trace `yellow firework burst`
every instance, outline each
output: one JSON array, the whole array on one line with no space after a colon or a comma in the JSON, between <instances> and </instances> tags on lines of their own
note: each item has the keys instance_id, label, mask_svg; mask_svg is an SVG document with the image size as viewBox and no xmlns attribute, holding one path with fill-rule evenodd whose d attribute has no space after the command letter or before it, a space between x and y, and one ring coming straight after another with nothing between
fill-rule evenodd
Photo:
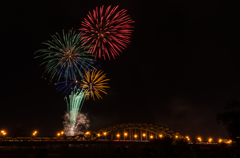
<instances>
[{"instance_id":1,"label":"yellow firework burst","mask_svg":"<svg viewBox=\"0 0 240 158\"><path fill-rule=\"evenodd\" d=\"M104 74L102 70L96 71L98 70L94 70L92 71L89 70L85 73L84 78L82 81L81 87L85 89L85 93L87 101L89 98L89 97L93 98L94 101L95 99L95 95L98 99L102 98L100 94L102 92L106 94L105 88L110 88L110 87L106 85L109 83L105 82L110 80L111 79L106 79L106 73Z\"/></svg>"}]
</instances>

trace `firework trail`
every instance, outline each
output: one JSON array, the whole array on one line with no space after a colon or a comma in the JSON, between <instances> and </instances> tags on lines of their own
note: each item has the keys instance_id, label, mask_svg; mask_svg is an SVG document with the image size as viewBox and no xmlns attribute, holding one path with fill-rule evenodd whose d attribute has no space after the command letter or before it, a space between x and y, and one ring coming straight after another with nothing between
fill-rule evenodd
<instances>
[{"instance_id":1,"label":"firework trail","mask_svg":"<svg viewBox=\"0 0 240 158\"><path fill-rule=\"evenodd\" d=\"M69 98L68 100L66 96L65 98L67 105L67 110L69 114L70 118L69 121L71 128L75 128L76 120L78 113L82 111L81 110L83 103L85 99L85 91L83 87L81 90L76 88L77 87L75 87L69 96Z\"/></svg>"},{"instance_id":2,"label":"firework trail","mask_svg":"<svg viewBox=\"0 0 240 158\"><path fill-rule=\"evenodd\" d=\"M95 10L93 10L93 13L89 12L88 17L88 19L85 18L82 22L82 27L78 30L81 30L83 35L82 39L85 46L90 47L92 44L92 47L88 50L94 54L95 54L95 58L101 58L102 56L105 60L107 56L108 58L109 59L114 58L127 47L127 44L129 44L133 26L129 25L134 22L129 15L126 14L127 10L123 9L117 12L116 11L118 7L119 6L114 6L111 10L111 6L107 7L107 8L104 13L104 6L103 6L99 8L97 6Z\"/></svg>"}]
</instances>

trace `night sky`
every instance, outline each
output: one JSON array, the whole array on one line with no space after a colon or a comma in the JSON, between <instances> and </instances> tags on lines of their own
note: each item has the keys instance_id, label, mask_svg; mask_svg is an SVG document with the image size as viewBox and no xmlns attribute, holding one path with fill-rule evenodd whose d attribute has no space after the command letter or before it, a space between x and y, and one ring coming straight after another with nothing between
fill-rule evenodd
<instances>
[{"instance_id":1,"label":"night sky","mask_svg":"<svg viewBox=\"0 0 240 158\"><path fill-rule=\"evenodd\" d=\"M40 43L51 38L50 35L72 28L76 30L81 27L81 22L87 15L88 11L92 11L97 6L119 5L119 9L125 9L135 22L131 43L115 60L107 61L99 60L103 69L111 80L109 83L111 88L107 89L108 95L102 95L104 100L90 101L85 101L82 111L88 113L91 123L91 129L98 128L121 123L144 122L157 124L171 128L181 133L193 137L197 136L219 138L227 138L228 134L223 125L216 122L216 114L222 111L224 106L229 98L240 99L240 77L239 16L238 5L229 1L219 0L180 1L176 0L155 0L151 1L127 0L101 0L71 1L53 0L49 1L3 0L0 5L1 19L0 25L1 29L1 73L0 128L8 131L9 135L18 129L22 130L25 134L30 136L33 130L38 130L39 136L55 136L58 131L62 130L63 115L67 108L64 99L64 94L55 92L57 87L40 77L43 75L43 67L39 67L40 61L34 59L34 51L46 47Z\"/></svg>"}]
</instances>

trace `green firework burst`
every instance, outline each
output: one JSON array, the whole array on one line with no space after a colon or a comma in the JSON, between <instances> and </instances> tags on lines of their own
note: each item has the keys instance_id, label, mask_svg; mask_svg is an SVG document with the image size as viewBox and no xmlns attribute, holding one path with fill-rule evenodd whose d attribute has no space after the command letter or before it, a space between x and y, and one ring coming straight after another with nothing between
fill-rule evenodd
<instances>
[{"instance_id":1,"label":"green firework burst","mask_svg":"<svg viewBox=\"0 0 240 158\"><path fill-rule=\"evenodd\" d=\"M42 61L41 65L45 65L45 73L50 75L51 80L56 77L58 82L62 76L64 78L67 80L70 78L73 79L73 80L77 78L75 77L80 75L82 78L83 74L82 73L86 71L90 67L94 69L94 68L93 64L95 60L94 60L92 55L88 54L88 47L84 47L82 42L81 39L82 38L81 33L76 33L75 31L69 30L68 33L64 33L64 29L63 32L62 38L57 32L56 35L52 35L52 40L50 41L43 42L43 44L48 46L48 48L46 49L42 49L38 50L35 54L37 54L35 58L42 58L43 62Z\"/></svg>"}]
</instances>

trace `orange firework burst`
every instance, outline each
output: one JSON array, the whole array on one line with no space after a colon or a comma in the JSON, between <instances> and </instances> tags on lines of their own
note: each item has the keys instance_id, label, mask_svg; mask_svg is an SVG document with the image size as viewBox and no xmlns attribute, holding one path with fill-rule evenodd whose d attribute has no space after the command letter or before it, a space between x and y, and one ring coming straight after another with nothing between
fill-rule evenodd
<instances>
[{"instance_id":1,"label":"orange firework burst","mask_svg":"<svg viewBox=\"0 0 240 158\"><path fill-rule=\"evenodd\" d=\"M100 94L100 92L107 94L105 90L105 88L110 88L110 87L106 85L109 83L105 82L111 80L109 79L105 79L106 77L106 73L104 74L102 70L96 71L98 70L93 70L91 73L90 69L84 76L84 80L83 78L81 86L82 87L85 89L86 98L88 101L89 97L92 97L94 101L95 99L94 95L95 96L99 99L102 98Z\"/></svg>"}]
</instances>

